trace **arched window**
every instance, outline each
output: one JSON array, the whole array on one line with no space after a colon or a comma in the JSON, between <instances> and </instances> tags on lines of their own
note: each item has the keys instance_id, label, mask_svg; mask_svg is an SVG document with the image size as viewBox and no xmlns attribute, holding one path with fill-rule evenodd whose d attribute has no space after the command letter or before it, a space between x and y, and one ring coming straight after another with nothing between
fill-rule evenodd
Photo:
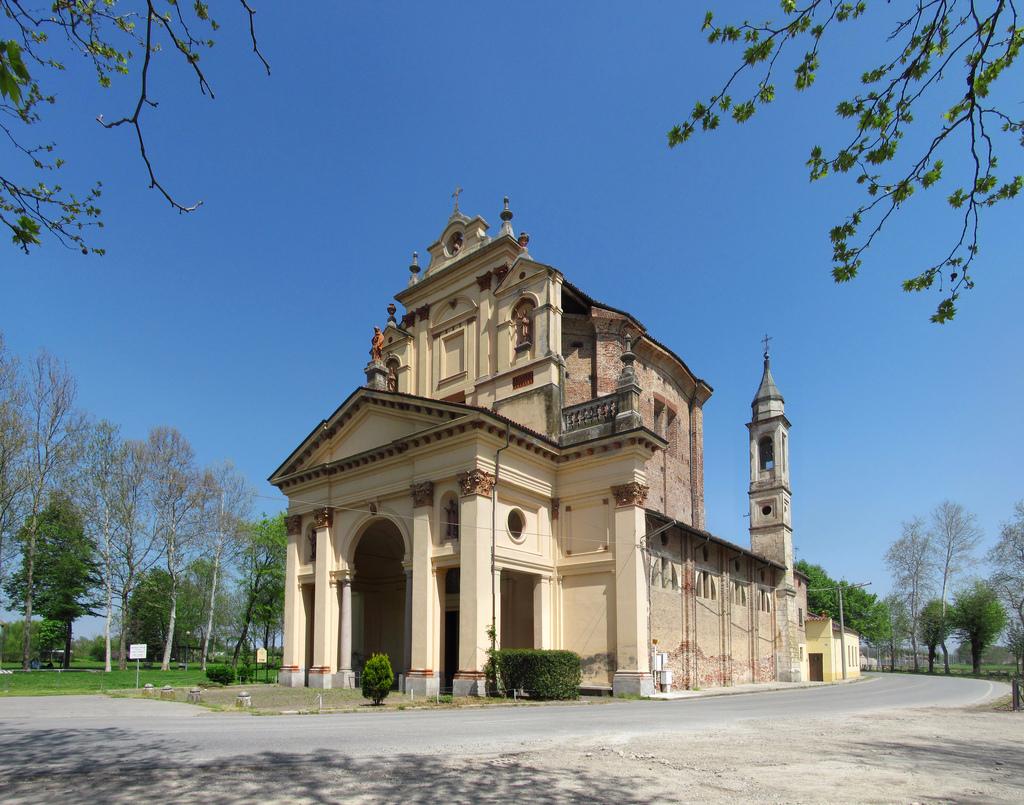
<instances>
[{"instance_id":1,"label":"arched window","mask_svg":"<svg viewBox=\"0 0 1024 805\"><path fill-rule=\"evenodd\" d=\"M397 357L392 356L386 361L387 377L387 390L393 392L398 392L398 372L400 365L399 361Z\"/></svg>"},{"instance_id":2,"label":"arched window","mask_svg":"<svg viewBox=\"0 0 1024 805\"><path fill-rule=\"evenodd\" d=\"M774 448L773 438L769 436L764 436L758 443L758 448L760 469L764 471L773 469L775 465Z\"/></svg>"},{"instance_id":3,"label":"arched window","mask_svg":"<svg viewBox=\"0 0 1024 805\"><path fill-rule=\"evenodd\" d=\"M443 515L442 523L445 535L447 539L458 539L460 535L459 518L459 505L455 495L448 495L442 509Z\"/></svg>"},{"instance_id":4,"label":"arched window","mask_svg":"<svg viewBox=\"0 0 1024 805\"><path fill-rule=\"evenodd\" d=\"M532 346L534 334L534 324L533 320L534 304L528 300L523 300L517 304L513 310L512 319L515 336L515 347L516 351L527 349Z\"/></svg>"}]
</instances>

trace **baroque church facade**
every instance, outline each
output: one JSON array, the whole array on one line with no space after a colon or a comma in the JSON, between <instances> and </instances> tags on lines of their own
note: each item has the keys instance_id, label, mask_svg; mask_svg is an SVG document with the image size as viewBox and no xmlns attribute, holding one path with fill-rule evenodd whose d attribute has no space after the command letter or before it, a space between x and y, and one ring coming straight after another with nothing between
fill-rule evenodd
<instances>
[{"instance_id":1,"label":"baroque church facade","mask_svg":"<svg viewBox=\"0 0 1024 805\"><path fill-rule=\"evenodd\" d=\"M496 236L482 217L467 217L456 206L421 271L415 254L407 286L388 307L389 319L374 335L366 381L312 431L269 479L289 500L284 655L279 681L288 686L351 687L371 653L387 653L404 690L427 694L451 687L456 695L482 695L491 626L497 647L564 648L580 654L584 687L648 695L658 682L676 689L808 678L805 644L806 580L793 570L787 418L765 354L763 377L753 403L750 430L750 549L722 539L706 531L703 490L703 408L713 391L672 349L654 338L634 316L591 298L557 269L532 257L527 234L515 235L507 198Z\"/></svg>"}]
</instances>

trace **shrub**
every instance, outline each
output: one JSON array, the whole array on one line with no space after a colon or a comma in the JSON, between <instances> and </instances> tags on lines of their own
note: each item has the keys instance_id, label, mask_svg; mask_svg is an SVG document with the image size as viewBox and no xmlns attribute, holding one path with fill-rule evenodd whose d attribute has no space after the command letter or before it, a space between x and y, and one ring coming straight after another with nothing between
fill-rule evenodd
<instances>
[{"instance_id":1,"label":"shrub","mask_svg":"<svg viewBox=\"0 0 1024 805\"><path fill-rule=\"evenodd\" d=\"M244 684L251 682L255 679L255 671L252 665L244 664L238 667L238 681Z\"/></svg>"},{"instance_id":2,"label":"shrub","mask_svg":"<svg viewBox=\"0 0 1024 805\"><path fill-rule=\"evenodd\" d=\"M361 681L362 693L365 698L371 699L374 705L379 705L389 693L394 681L394 675L387 654L374 653L366 663L363 670Z\"/></svg>"},{"instance_id":3,"label":"shrub","mask_svg":"<svg viewBox=\"0 0 1024 805\"><path fill-rule=\"evenodd\" d=\"M207 668L206 675L212 682L224 685L229 685L234 683L235 679L235 671L230 665L223 666L211 666Z\"/></svg>"},{"instance_id":4,"label":"shrub","mask_svg":"<svg viewBox=\"0 0 1024 805\"><path fill-rule=\"evenodd\" d=\"M504 649L496 652L498 674L505 691L522 690L532 698L561 700L577 698L581 677L580 657L572 651L525 649Z\"/></svg>"}]
</instances>

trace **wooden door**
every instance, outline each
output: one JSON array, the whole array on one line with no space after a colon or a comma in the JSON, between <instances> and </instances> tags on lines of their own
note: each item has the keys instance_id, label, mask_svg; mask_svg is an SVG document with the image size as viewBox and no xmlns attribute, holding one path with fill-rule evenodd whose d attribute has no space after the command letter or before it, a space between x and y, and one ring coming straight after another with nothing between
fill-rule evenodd
<instances>
[{"instance_id":1,"label":"wooden door","mask_svg":"<svg viewBox=\"0 0 1024 805\"><path fill-rule=\"evenodd\" d=\"M823 676L823 653L808 653L809 663L810 681L824 681Z\"/></svg>"}]
</instances>

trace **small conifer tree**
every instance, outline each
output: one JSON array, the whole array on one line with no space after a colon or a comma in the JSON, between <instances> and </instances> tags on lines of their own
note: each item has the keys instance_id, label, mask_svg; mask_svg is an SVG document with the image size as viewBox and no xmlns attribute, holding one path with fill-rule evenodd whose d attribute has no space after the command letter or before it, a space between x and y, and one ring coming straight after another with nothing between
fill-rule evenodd
<instances>
[{"instance_id":1,"label":"small conifer tree","mask_svg":"<svg viewBox=\"0 0 1024 805\"><path fill-rule=\"evenodd\" d=\"M365 698L371 699L375 706L381 704L391 690L394 680L394 676L388 655L380 653L374 653L366 663L363 670L361 681L362 693Z\"/></svg>"}]
</instances>

